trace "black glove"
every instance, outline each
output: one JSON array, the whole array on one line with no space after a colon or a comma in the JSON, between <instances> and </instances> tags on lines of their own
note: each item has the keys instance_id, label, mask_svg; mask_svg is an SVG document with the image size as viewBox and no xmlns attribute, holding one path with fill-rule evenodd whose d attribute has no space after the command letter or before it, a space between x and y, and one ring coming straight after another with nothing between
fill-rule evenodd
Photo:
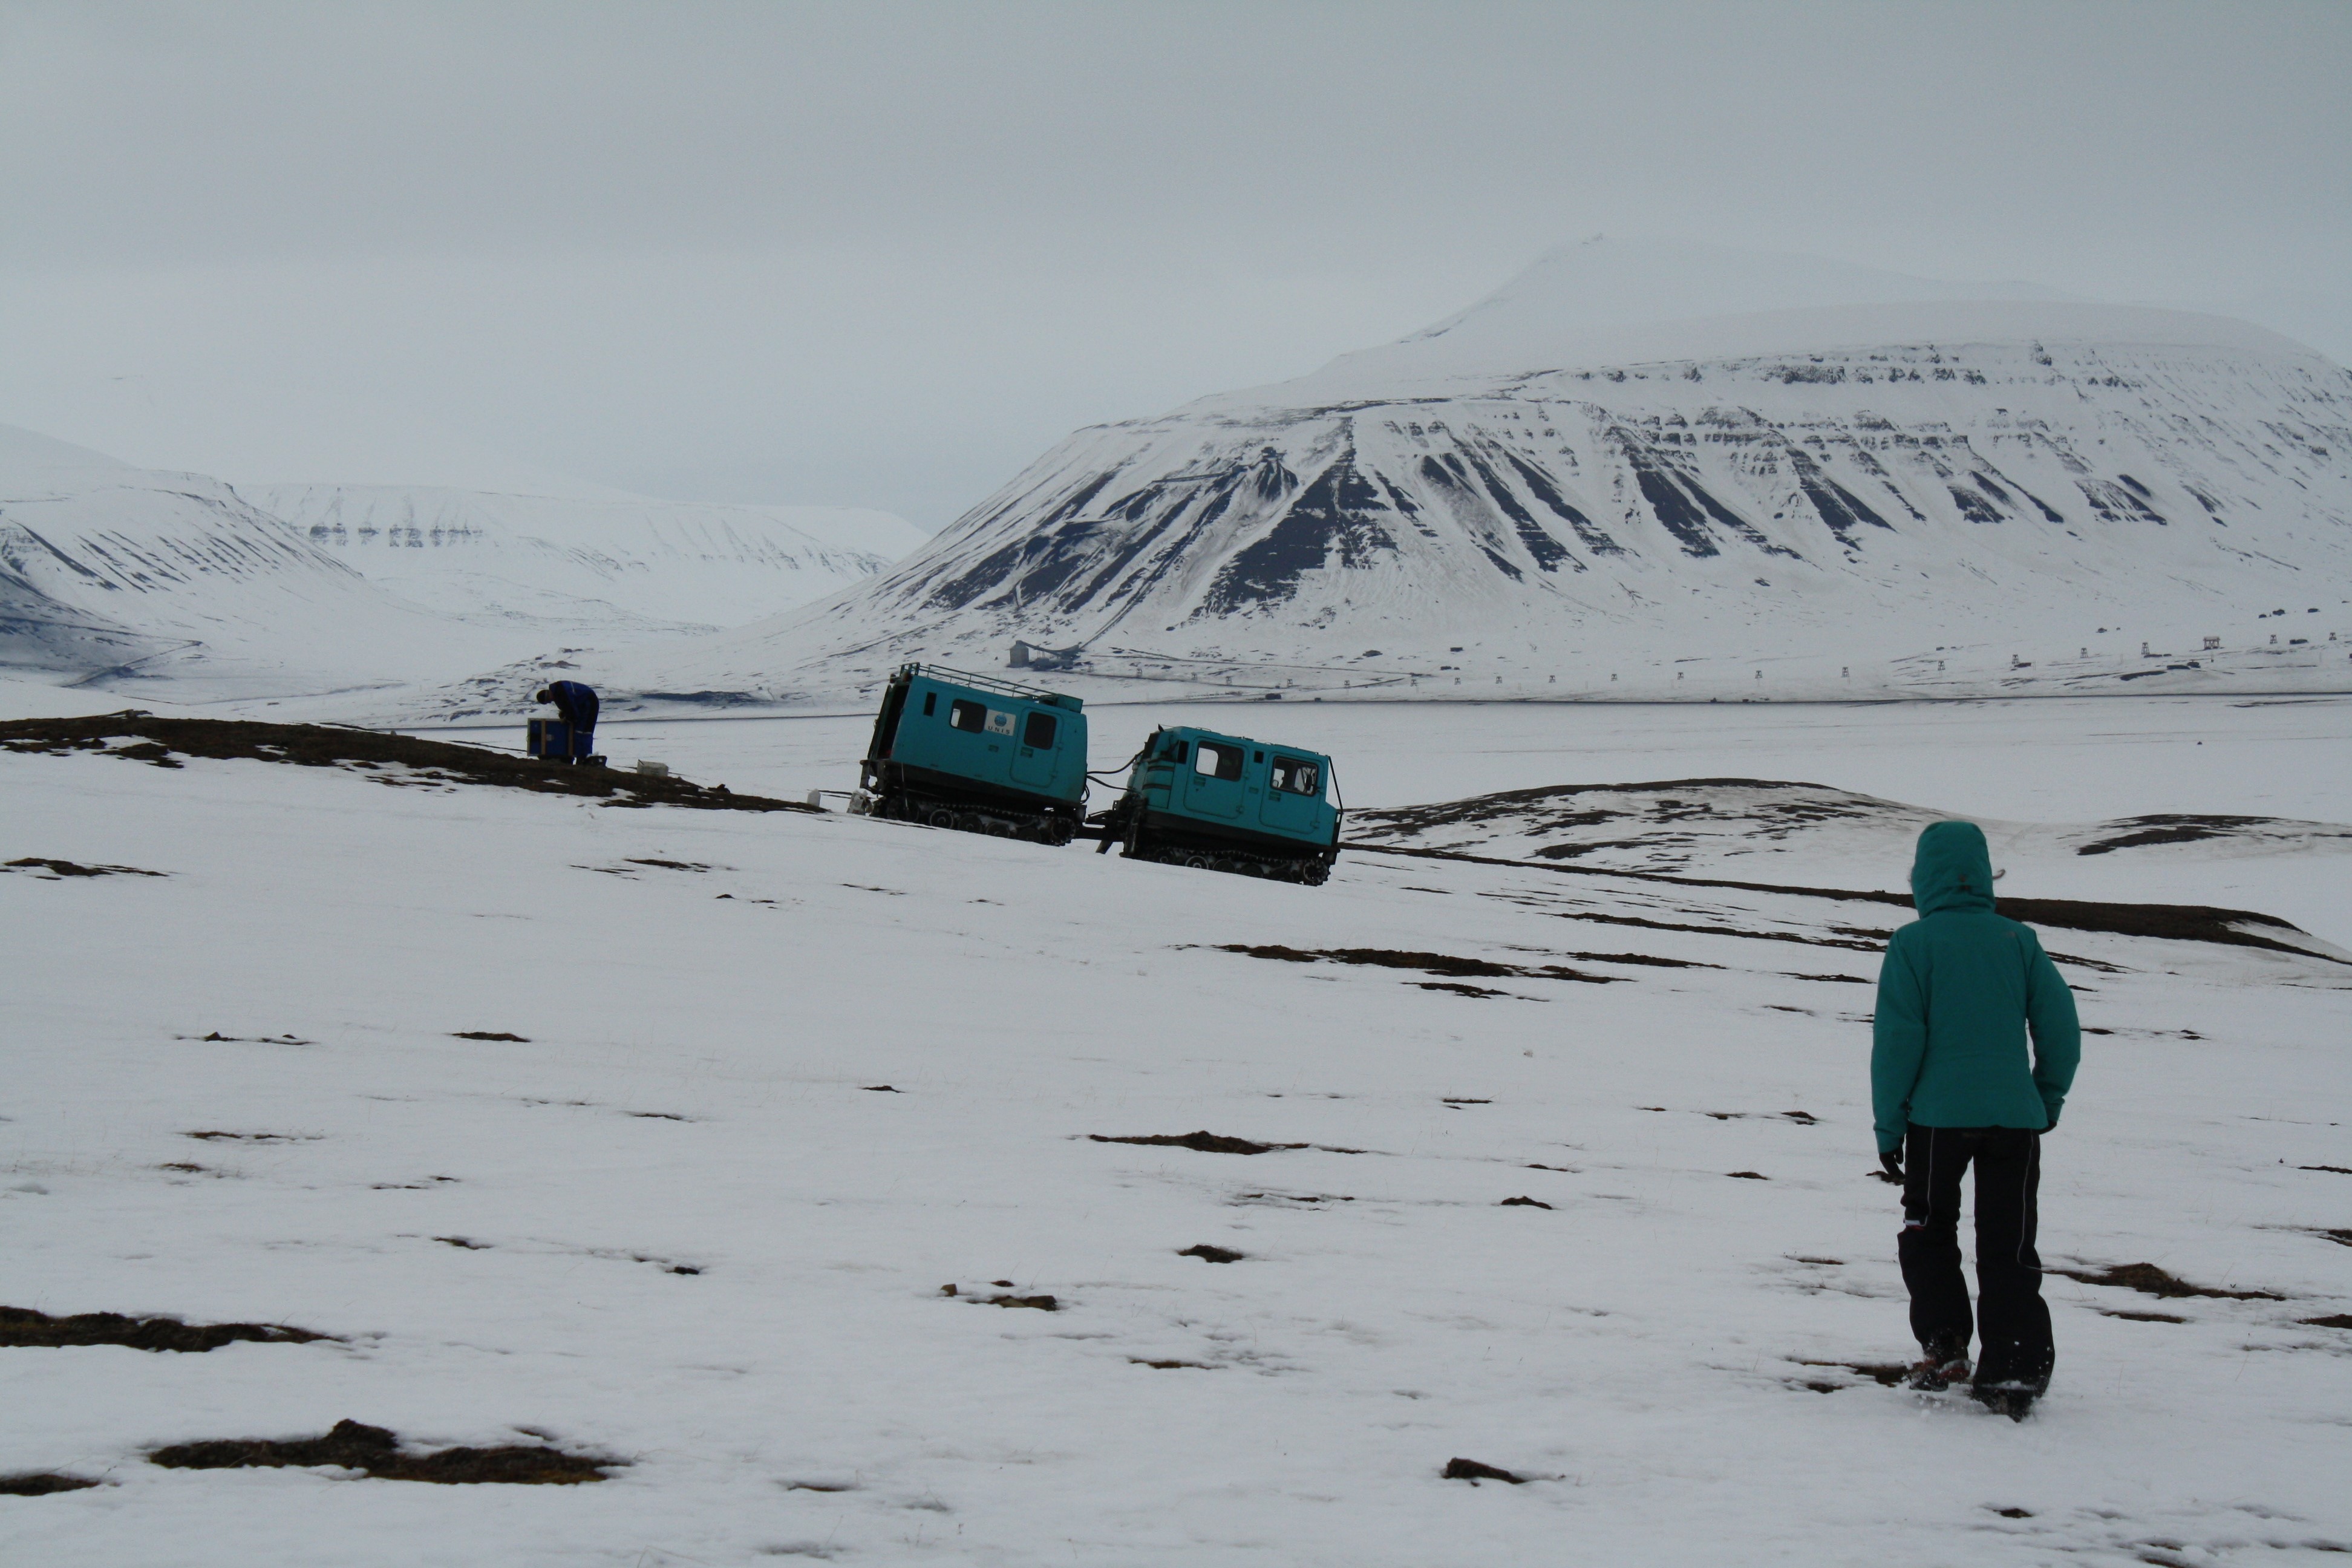
<instances>
[{"instance_id":1,"label":"black glove","mask_svg":"<svg viewBox=\"0 0 2352 1568\"><path fill-rule=\"evenodd\" d=\"M1905 1174L1902 1152L1899 1149L1883 1152L1878 1155L1882 1170L1881 1179L1892 1184L1902 1184L1905 1180Z\"/></svg>"}]
</instances>

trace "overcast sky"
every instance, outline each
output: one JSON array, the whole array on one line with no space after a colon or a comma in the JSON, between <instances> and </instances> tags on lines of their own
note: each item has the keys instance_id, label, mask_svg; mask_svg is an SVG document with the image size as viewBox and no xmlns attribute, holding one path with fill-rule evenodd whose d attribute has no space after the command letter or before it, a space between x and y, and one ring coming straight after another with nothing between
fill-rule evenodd
<instances>
[{"instance_id":1,"label":"overcast sky","mask_svg":"<svg viewBox=\"0 0 2352 1568\"><path fill-rule=\"evenodd\" d=\"M489 472L493 455L613 487L694 499L877 505L937 529L1077 425L1155 414L1197 395L1288 376L1450 314L1551 247L1600 232L1809 252L1934 277L2029 279L2098 299L2190 304L2242 315L2352 361L2352 4L110 4L0 0L0 417L144 461L253 480L435 479Z\"/></svg>"}]
</instances>

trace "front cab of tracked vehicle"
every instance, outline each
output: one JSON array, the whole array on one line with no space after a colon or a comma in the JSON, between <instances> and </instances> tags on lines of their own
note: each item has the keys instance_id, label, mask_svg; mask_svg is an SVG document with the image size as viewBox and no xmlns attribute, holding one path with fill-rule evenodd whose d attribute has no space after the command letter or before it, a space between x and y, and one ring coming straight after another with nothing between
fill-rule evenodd
<instances>
[{"instance_id":1,"label":"front cab of tracked vehicle","mask_svg":"<svg viewBox=\"0 0 2352 1568\"><path fill-rule=\"evenodd\" d=\"M1078 698L938 667L910 664L898 669L887 683L863 770L860 805L869 814L1062 845L1069 841L1081 822L1086 787L1087 721Z\"/></svg>"},{"instance_id":2,"label":"front cab of tracked vehicle","mask_svg":"<svg viewBox=\"0 0 2352 1568\"><path fill-rule=\"evenodd\" d=\"M1139 755L1121 799L1109 814L1106 831L1131 857L1320 884L1336 860L1341 813L1334 802L1330 761L1319 752L1189 727L1157 730Z\"/></svg>"}]
</instances>

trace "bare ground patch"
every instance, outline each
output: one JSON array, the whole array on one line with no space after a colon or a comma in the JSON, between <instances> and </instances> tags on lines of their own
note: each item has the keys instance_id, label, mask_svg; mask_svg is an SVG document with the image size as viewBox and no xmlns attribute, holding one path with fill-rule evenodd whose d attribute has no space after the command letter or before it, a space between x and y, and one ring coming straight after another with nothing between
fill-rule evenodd
<instances>
[{"instance_id":1,"label":"bare ground patch","mask_svg":"<svg viewBox=\"0 0 2352 1568\"><path fill-rule=\"evenodd\" d=\"M29 1309L0 1306L0 1347L69 1348L116 1344L151 1352L203 1352L236 1342L302 1343L333 1337L282 1324L233 1323L189 1323L173 1317L133 1318L107 1311L55 1317Z\"/></svg>"},{"instance_id":2,"label":"bare ground patch","mask_svg":"<svg viewBox=\"0 0 2352 1568\"><path fill-rule=\"evenodd\" d=\"M0 1476L0 1496L40 1496L90 1489L101 1484L96 1480L52 1472L32 1472Z\"/></svg>"},{"instance_id":3,"label":"bare ground patch","mask_svg":"<svg viewBox=\"0 0 2352 1568\"><path fill-rule=\"evenodd\" d=\"M0 864L0 872L33 872L38 874L38 879L59 880L70 878L94 878L116 875L129 875L151 878L164 878L167 873L119 865L83 865L63 859L27 857Z\"/></svg>"},{"instance_id":4,"label":"bare ground patch","mask_svg":"<svg viewBox=\"0 0 2352 1568\"><path fill-rule=\"evenodd\" d=\"M1002 1291L996 1294L967 1293L951 1282L940 1288L940 1296L1010 1309L1026 1309L1052 1312L1060 1311L1062 1304L1057 1297L1049 1293L1024 1295ZM998 1287L1009 1287L1012 1281L994 1281Z\"/></svg>"},{"instance_id":5,"label":"bare ground patch","mask_svg":"<svg viewBox=\"0 0 2352 1568\"><path fill-rule=\"evenodd\" d=\"M1456 1456L1449 1460L1441 1474L1441 1479L1465 1480L1475 1486L1484 1479L1499 1480L1514 1486L1526 1484L1527 1479L1503 1468Z\"/></svg>"},{"instance_id":6,"label":"bare ground patch","mask_svg":"<svg viewBox=\"0 0 2352 1568\"><path fill-rule=\"evenodd\" d=\"M1626 977L1591 974L1565 965L1518 965L1433 952L1360 948L1304 951L1281 944L1216 944L1218 950L1265 959L1296 963L1323 962L1415 971L1457 979L1486 978L1549 979L1596 984L1618 983Z\"/></svg>"},{"instance_id":7,"label":"bare ground patch","mask_svg":"<svg viewBox=\"0 0 2352 1568\"><path fill-rule=\"evenodd\" d=\"M1911 1367L1906 1363L1854 1363L1793 1358L1797 1365L1842 1370L1887 1387L1897 1386L1910 1374ZM1815 1390L1824 1392L1853 1385L1850 1384L1835 1384Z\"/></svg>"},{"instance_id":8,"label":"bare ground patch","mask_svg":"<svg viewBox=\"0 0 2352 1568\"><path fill-rule=\"evenodd\" d=\"M2201 906L2137 904L2000 897L1999 912L2033 926L2261 948L2341 963L2348 962L2281 939L2310 938L2289 921L2257 912ZM1661 873L1608 869L1350 841L1349 847L1361 851L1544 871L1550 874L1617 879L1681 887L1717 889L1879 904L1909 910L1913 901L1907 894L1671 876ZM1885 942L1884 933L1851 932L1853 938L1874 936L1874 941L1838 941L1721 927L1680 926L1622 916L1571 915L1568 917L1654 929L1796 942L1874 951ZM2096 969L2114 967L2052 954L2054 961Z\"/></svg>"},{"instance_id":9,"label":"bare ground patch","mask_svg":"<svg viewBox=\"0 0 2352 1568\"><path fill-rule=\"evenodd\" d=\"M2274 817L2162 814L2117 820L2109 826L2125 830L2109 837L2077 846L2075 852L2078 856L2104 855L2120 849L2226 837L2279 821Z\"/></svg>"},{"instance_id":10,"label":"bare ground patch","mask_svg":"<svg viewBox=\"0 0 2352 1568\"><path fill-rule=\"evenodd\" d=\"M2123 1265L2110 1265L2097 1270L2054 1268L2045 1270L2085 1284L2126 1289L2162 1298L2200 1297L2237 1300L2278 1300L2284 1299L2272 1292L2254 1290L2235 1290L2195 1285L2183 1280L2153 1264L2145 1262Z\"/></svg>"},{"instance_id":11,"label":"bare ground patch","mask_svg":"<svg viewBox=\"0 0 2352 1568\"><path fill-rule=\"evenodd\" d=\"M197 1043L257 1043L277 1046L308 1047L318 1043L315 1041L296 1037L288 1032L277 1037L232 1037L222 1034L215 1029L199 1037L175 1036L174 1039Z\"/></svg>"},{"instance_id":12,"label":"bare ground patch","mask_svg":"<svg viewBox=\"0 0 2352 1568\"><path fill-rule=\"evenodd\" d=\"M732 793L724 785L702 786L673 775L653 776L604 768L553 764L475 747L392 733L331 726L158 717L130 709L114 714L63 719L30 719L0 722L0 747L24 753L68 754L80 751L178 768L180 756L251 760L303 766L368 770L394 763L420 771L427 783L486 785L594 798L612 805L666 805L761 812L814 812L803 804Z\"/></svg>"},{"instance_id":13,"label":"bare ground patch","mask_svg":"<svg viewBox=\"0 0 2352 1568\"><path fill-rule=\"evenodd\" d=\"M1240 1138L1219 1135L1201 1130L1182 1135L1144 1135L1120 1136L1088 1134L1088 1140L1096 1142L1183 1148L1196 1152L1244 1155L1255 1155L1276 1151L1308 1148L1308 1144L1294 1142L1264 1143Z\"/></svg>"},{"instance_id":14,"label":"bare ground patch","mask_svg":"<svg viewBox=\"0 0 2352 1568\"><path fill-rule=\"evenodd\" d=\"M358 1470L377 1479L446 1484L580 1484L605 1479L607 1470L628 1463L618 1458L572 1454L544 1445L513 1445L492 1447L458 1447L425 1453L407 1452L392 1431L345 1419L322 1436L285 1440L247 1438L195 1442L160 1448L148 1455L153 1464L174 1468L289 1468L334 1467Z\"/></svg>"}]
</instances>

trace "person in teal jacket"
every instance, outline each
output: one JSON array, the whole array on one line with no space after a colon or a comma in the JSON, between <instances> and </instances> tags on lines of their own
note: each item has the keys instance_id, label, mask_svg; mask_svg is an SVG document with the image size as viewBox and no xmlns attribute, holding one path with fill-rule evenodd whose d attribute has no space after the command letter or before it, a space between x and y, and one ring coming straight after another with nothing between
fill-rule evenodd
<instances>
[{"instance_id":1,"label":"person in teal jacket","mask_svg":"<svg viewBox=\"0 0 2352 1568\"><path fill-rule=\"evenodd\" d=\"M1970 1392L1990 1407L2021 1420L2047 1385L2054 1363L2050 1315L2040 1292L2041 1264L2035 1248L2042 1137L2055 1127L2080 1058L2080 1029L2072 994L2030 928L1996 913L1989 851L1981 830L1968 822L1937 822L1922 831L1910 879L1917 920L1893 933L1879 976L1871 1064L1877 1149L1889 1179L1903 1183L1905 1221L1897 1250L1910 1300L1910 1325L1924 1352L1911 1386L1937 1390L1970 1378L1968 1352L1973 1327L1981 1341ZM1974 1164L1979 1322L1972 1322L1958 1238L1961 1177Z\"/></svg>"}]
</instances>

